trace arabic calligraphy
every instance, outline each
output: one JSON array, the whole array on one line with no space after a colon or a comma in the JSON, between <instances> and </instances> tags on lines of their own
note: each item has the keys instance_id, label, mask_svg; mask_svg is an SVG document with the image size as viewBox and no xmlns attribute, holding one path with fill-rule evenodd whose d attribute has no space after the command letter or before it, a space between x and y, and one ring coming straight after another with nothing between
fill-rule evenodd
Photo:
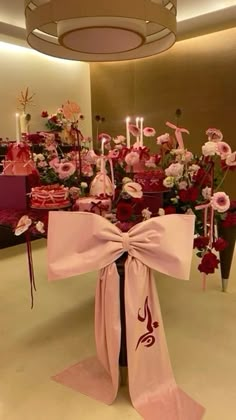
<instances>
[{"instance_id":1,"label":"arabic calligraphy","mask_svg":"<svg viewBox=\"0 0 236 420\"><path fill-rule=\"evenodd\" d=\"M143 315L143 316L139 313L141 312L141 308L139 308L138 315L138 320L141 322L146 322L146 328L147 332L140 337L138 341L136 347L136 351L141 343L142 344L146 347L150 347L154 345L156 340L154 335L153 334L154 329L158 328L159 327L159 323L157 321L153 321L151 311L149 307L148 300L148 295L145 300Z\"/></svg>"}]
</instances>

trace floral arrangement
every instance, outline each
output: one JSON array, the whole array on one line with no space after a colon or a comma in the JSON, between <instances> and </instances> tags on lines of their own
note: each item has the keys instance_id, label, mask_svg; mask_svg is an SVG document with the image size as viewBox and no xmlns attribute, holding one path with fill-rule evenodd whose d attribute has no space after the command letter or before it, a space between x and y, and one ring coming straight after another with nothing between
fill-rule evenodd
<instances>
[{"instance_id":1,"label":"floral arrangement","mask_svg":"<svg viewBox=\"0 0 236 420\"><path fill-rule=\"evenodd\" d=\"M224 226L236 226L235 205L221 189L223 183L228 172L236 169L236 154L223 139L223 134L219 129L211 128L206 131L207 140L202 147L202 152L200 156L195 155L184 146L184 136L190 134L188 130L167 122L168 132L157 135L155 129L148 126L143 128L143 118L136 118L136 124L131 123L130 117L126 119L126 136L119 134L115 138L104 132L98 133L96 139L100 150L93 151L93 140L88 148L82 134L79 129L79 120L83 117L77 104L68 101L55 115L49 117L46 111L41 115L49 120L53 117L53 122L62 129L69 128L70 133L77 142L69 153L63 154L58 146L52 133L41 133L45 138L45 146L43 153L34 155L34 160L39 173L42 184L60 184L70 188L70 195L72 203L72 208L78 210L78 205L74 206L77 201L84 197L94 197L100 200L111 199L113 208L104 214L112 223L116 223L120 229L126 231L135 224L155 216L161 216L173 213L188 214L196 214L194 247L200 260L198 268L204 277L215 271L219 264L217 253L222 251L227 245L224 239L218 235L216 227L220 222ZM147 197L147 191L151 192L152 197L158 197L151 209ZM144 143L145 137L147 142L155 142L157 149L153 153ZM98 114L95 118L97 126L106 120ZM134 140L131 146L130 137Z\"/></svg>"},{"instance_id":2,"label":"floral arrangement","mask_svg":"<svg viewBox=\"0 0 236 420\"><path fill-rule=\"evenodd\" d=\"M84 115L81 112L80 106L76 102L67 101L62 107L57 109L56 113L50 115L46 110L42 111L41 116L42 118L47 119L45 124L48 130L53 131L60 132L64 130L69 134L76 134L72 132L77 129L79 125L79 121L84 119Z\"/></svg>"}]
</instances>

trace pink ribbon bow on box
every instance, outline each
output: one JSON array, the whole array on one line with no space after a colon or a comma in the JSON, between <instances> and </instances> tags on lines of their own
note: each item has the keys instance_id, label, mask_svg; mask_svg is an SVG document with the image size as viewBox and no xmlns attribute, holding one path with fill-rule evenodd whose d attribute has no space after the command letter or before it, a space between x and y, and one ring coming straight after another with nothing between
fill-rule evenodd
<instances>
[{"instance_id":1,"label":"pink ribbon bow on box","mask_svg":"<svg viewBox=\"0 0 236 420\"><path fill-rule=\"evenodd\" d=\"M130 394L133 405L145 420L198 420L202 418L204 409L181 390L177 386L171 369L159 303L152 271L153 269L174 277L188 279L190 271L193 243L194 215L171 215L154 218L136 225L127 233L121 232L117 227L98 215L90 213L76 212L50 212L48 235L48 272L49 280L55 280L94 271L100 269L96 292L95 313L95 333L97 356L72 366L54 377L55 380L89 396L109 404L113 402L117 395L119 383L120 321L119 294L119 276L115 262L124 252L129 253L125 265L125 298L127 349ZM178 228L178 241L173 240L173 234ZM58 231L62 240L58 242Z\"/></svg>"},{"instance_id":2,"label":"pink ribbon bow on box","mask_svg":"<svg viewBox=\"0 0 236 420\"><path fill-rule=\"evenodd\" d=\"M178 144L180 149L184 149L184 144L183 140L182 133L185 133L190 134L188 130L184 128L179 127L170 122L166 122L166 125L169 127L174 129L175 131L176 141L177 139Z\"/></svg>"}]
</instances>

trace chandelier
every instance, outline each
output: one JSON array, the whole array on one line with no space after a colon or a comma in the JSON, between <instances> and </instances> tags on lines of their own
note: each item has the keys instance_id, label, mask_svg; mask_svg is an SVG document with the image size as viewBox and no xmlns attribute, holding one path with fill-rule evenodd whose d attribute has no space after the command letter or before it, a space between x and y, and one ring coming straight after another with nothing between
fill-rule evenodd
<instances>
[{"instance_id":1,"label":"chandelier","mask_svg":"<svg viewBox=\"0 0 236 420\"><path fill-rule=\"evenodd\" d=\"M28 45L44 54L65 59L92 62L129 60L152 56L167 50L175 43L176 35L176 0L47 0L25 0L25 14Z\"/></svg>"}]
</instances>

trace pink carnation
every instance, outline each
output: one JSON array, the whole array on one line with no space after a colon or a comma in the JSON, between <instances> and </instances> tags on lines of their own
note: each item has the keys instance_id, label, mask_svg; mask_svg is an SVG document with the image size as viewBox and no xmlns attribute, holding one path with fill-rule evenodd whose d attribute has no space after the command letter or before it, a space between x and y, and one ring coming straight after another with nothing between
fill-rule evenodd
<instances>
[{"instance_id":1,"label":"pink carnation","mask_svg":"<svg viewBox=\"0 0 236 420\"><path fill-rule=\"evenodd\" d=\"M207 137L208 135L208 140L210 141L214 141L216 142L221 141L223 140L223 136L222 132L218 129L214 128L209 128L206 132Z\"/></svg>"},{"instance_id":2,"label":"pink carnation","mask_svg":"<svg viewBox=\"0 0 236 420\"><path fill-rule=\"evenodd\" d=\"M168 143L170 141L170 137L169 133L166 133L158 137L157 138L157 144L160 145L165 144L163 143Z\"/></svg>"},{"instance_id":3,"label":"pink carnation","mask_svg":"<svg viewBox=\"0 0 236 420\"><path fill-rule=\"evenodd\" d=\"M56 172L58 168L59 168L60 164L58 157L56 157L50 161L49 162L49 166L55 170Z\"/></svg>"}]
</instances>

